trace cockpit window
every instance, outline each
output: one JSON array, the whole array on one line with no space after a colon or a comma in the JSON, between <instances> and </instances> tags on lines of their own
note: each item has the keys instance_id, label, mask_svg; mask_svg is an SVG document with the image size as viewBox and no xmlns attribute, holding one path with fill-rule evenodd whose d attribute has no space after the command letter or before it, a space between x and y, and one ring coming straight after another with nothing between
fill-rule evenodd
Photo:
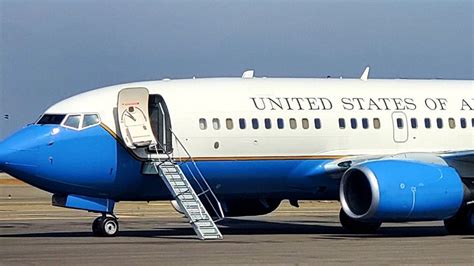
<instances>
[{"instance_id":1,"label":"cockpit window","mask_svg":"<svg viewBox=\"0 0 474 266\"><path fill-rule=\"evenodd\" d=\"M85 114L84 117L83 121L82 128L84 128L98 124L99 124L100 121L98 115L96 114Z\"/></svg>"},{"instance_id":2,"label":"cockpit window","mask_svg":"<svg viewBox=\"0 0 474 266\"><path fill-rule=\"evenodd\" d=\"M75 113L77 114L45 114L35 123L39 125L44 125L48 124L53 125L61 125L65 127L74 129L79 130L91 127L100 124L100 118L98 114L90 113L86 114Z\"/></svg>"},{"instance_id":3,"label":"cockpit window","mask_svg":"<svg viewBox=\"0 0 474 266\"><path fill-rule=\"evenodd\" d=\"M66 115L58 114L45 114L40 118L36 124L42 125L51 124L61 124L61 123L64 119Z\"/></svg>"},{"instance_id":4,"label":"cockpit window","mask_svg":"<svg viewBox=\"0 0 474 266\"><path fill-rule=\"evenodd\" d=\"M66 120L63 125L67 127L76 128L74 129L79 129L81 117L81 115L69 115L67 119Z\"/></svg>"}]
</instances>

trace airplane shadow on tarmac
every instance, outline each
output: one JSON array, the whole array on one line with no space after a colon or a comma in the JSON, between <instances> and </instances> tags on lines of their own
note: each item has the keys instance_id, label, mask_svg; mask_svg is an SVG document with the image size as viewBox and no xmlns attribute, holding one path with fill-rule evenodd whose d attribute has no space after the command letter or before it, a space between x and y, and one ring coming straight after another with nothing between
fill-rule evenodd
<instances>
[{"instance_id":1,"label":"airplane shadow on tarmac","mask_svg":"<svg viewBox=\"0 0 474 266\"><path fill-rule=\"evenodd\" d=\"M350 234L341 227L333 225L326 225L321 221L316 222L314 221L282 222L255 220L248 220L229 218L219 223L219 227L223 235L312 235L316 238L324 239L363 238L392 238L415 237L422 237L443 236L447 234L442 226L395 226L383 227L374 234ZM127 229L120 231L118 237L144 237L159 238L196 239L195 234L191 227L187 228L179 227L168 227L164 228L155 228L148 230L133 230ZM48 232L44 233L0 234L0 238L31 237L45 238L50 237L93 237L91 232ZM127 222L128 226L132 222ZM133 223L141 223L138 221Z\"/></svg>"}]
</instances>

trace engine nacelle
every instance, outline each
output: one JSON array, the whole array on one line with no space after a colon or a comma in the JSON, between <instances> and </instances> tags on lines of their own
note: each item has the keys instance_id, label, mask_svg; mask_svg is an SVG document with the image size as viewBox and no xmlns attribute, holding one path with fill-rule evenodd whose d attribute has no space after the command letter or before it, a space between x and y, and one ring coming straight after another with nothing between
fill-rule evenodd
<instances>
[{"instance_id":1,"label":"engine nacelle","mask_svg":"<svg viewBox=\"0 0 474 266\"><path fill-rule=\"evenodd\" d=\"M464 196L464 186L458 173L451 167L434 164L403 160L378 160L359 164L348 169L341 180L340 197L342 207L346 214L354 219L363 220L398 221L441 220L453 216L461 206Z\"/></svg>"}]
</instances>

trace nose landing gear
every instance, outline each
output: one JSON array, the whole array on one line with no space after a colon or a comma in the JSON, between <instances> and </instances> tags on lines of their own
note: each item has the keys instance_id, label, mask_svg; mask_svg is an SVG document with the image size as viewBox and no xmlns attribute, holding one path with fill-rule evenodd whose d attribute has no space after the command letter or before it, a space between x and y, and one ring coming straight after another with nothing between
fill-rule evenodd
<instances>
[{"instance_id":1,"label":"nose landing gear","mask_svg":"<svg viewBox=\"0 0 474 266\"><path fill-rule=\"evenodd\" d=\"M119 226L118 221L116 217L107 217L104 213L103 215L95 219L92 224L92 231L94 236L111 237L113 237L117 235L119 231Z\"/></svg>"}]
</instances>

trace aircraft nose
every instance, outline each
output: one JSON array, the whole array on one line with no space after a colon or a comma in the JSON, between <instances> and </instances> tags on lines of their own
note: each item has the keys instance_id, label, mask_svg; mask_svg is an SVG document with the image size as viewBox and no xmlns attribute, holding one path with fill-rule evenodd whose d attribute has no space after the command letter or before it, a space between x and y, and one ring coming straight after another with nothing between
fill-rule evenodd
<instances>
[{"instance_id":1,"label":"aircraft nose","mask_svg":"<svg viewBox=\"0 0 474 266\"><path fill-rule=\"evenodd\" d=\"M44 143L44 138L42 137L45 130L41 128L30 127L26 127L3 140L0 144L0 170L14 176L33 176L36 170L37 152L39 143Z\"/></svg>"}]
</instances>

